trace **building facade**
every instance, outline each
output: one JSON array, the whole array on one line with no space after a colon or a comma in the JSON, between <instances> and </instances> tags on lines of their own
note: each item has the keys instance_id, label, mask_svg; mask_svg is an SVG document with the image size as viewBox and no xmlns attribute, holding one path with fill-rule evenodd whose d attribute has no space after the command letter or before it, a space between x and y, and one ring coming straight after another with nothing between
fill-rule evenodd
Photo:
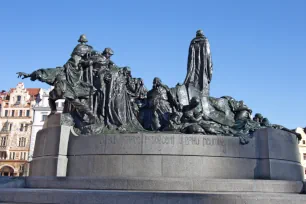
<instances>
[{"instance_id":1,"label":"building facade","mask_svg":"<svg viewBox=\"0 0 306 204\"><path fill-rule=\"evenodd\" d=\"M304 168L304 177L306 180L306 127L304 128L298 127L296 130L297 133L301 134L302 138L299 144L299 148L301 160L301 163Z\"/></svg>"},{"instance_id":2,"label":"building facade","mask_svg":"<svg viewBox=\"0 0 306 204\"><path fill-rule=\"evenodd\" d=\"M36 103L42 93L42 89L38 88L25 88L23 83L19 83L15 88L10 89L10 91L6 93L7 92L2 91L0 95L0 142L0 176L22 176L27 174L27 167L28 163L31 139L31 131L33 120L33 107Z\"/></svg>"},{"instance_id":3,"label":"building facade","mask_svg":"<svg viewBox=\"0 0 306 204\"><path fill-rule=\"evenodd\" d=\"M42 93L40 102L36 104L33 108L33 114L34 114L33 118L33 122L30 141L31 141L30 145L29 160L31 161L33 155L36 137L37 132L43 128L44 123L51 111L49 105L49 100L48 102L49 97L49 93L52 89L52 86L50 89L46 90L42 90ZM58 112L62 112L64 104L64 100L63 99L56 101L56 103Z\"/></svg>"}]
</instances>

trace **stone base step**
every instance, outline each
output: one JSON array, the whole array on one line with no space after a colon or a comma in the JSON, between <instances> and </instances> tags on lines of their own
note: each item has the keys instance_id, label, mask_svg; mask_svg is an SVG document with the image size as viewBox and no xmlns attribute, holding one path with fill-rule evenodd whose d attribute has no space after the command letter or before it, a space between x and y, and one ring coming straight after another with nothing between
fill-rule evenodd
<instances>
[{"instance_id":1,"label":"stone base step","mask_svg":"<svg viewBox=\"0 0 306 204\"><path fill-rule=\"evenodd\" d=\"M146 192L124 191L91 190L74 190L52 189L15 189L13 188L9 189L0 189L0 204L73 204L150 204L229 204L306 204L306 195L296 194L272 193L261 193L233 192L229 193L225 192L211 192L199 193L177 192Z\"/></svg>"},{"instance_id":2,"label":"stone base step","mask_svg":"<svg viewBox=\"0 0 306 204\"><path fill-rule=\"evenodd\" d=\"M203 179L173 178L166 178L162 179L158 178L125 178L112 177L102 178L103 177L93 178L88 177L84 178L76 177L26 177L24 187L28 188L61 189L75 189L98 190L126 190L149 191L176 191L209 192L254 192L277 193L299 193L303 192L303 181L263 180L253 180L231 179Z\"/></svg>"}]
</instances>

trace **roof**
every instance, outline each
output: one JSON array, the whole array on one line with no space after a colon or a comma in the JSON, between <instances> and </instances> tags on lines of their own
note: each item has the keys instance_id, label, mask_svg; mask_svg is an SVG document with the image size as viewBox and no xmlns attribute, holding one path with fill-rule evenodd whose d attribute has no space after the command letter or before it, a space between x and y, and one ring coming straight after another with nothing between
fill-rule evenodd
<instances>
[{"instance_id":1,"label":"roof","mask_svg":"<svg viewBox=\"0 0 306 204\"><path fill-rule=\"evenodd\" d=\"M27 92L28 90L29 95L33 96L34 94L34 96L38 95L41 89L42 88L26 88ZM10 93L11 93L17 89L15 88L11 88L9 92Z\"/></svg>"},{"instance_id":2,"label":"roof","mask_svg":"<svg viewBox=\"0 0 306 204\"><path fill-rule=\"evenodd\" d=\"M10 88L10 91L7 93L11 93L15 90L17 89L15 88Z\"/></svg>"},{"instance_id":3,"label":"roof","mask_svg":"<svg viewBox=\"0 0 306 204\"><path fill-rule=\"evenodd\" d=\"M41 89L39 88L26 88L27 92L28 90L29 95L33 96L34 94L34 96L38 95Z\"/></svg>"}]
</instances>

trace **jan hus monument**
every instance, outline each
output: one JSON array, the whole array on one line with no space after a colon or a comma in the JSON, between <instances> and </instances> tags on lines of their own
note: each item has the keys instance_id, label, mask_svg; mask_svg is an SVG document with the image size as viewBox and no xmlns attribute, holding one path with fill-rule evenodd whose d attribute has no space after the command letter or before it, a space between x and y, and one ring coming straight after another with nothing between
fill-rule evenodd
<instances>
[{"instance_id":1,"label":"jan hus monument","mask_svg":"<svg viewBox=\"0 0 306 204\"><path fill-rule=\"evenodd\" d=\"M50 92L49 101L52 114L56 114L56 108L55 101L59 99L65 99L65 108L61 120L61 125L73 126L76 132L82 135L112 133L128 133L158 131L162 131L191 134L218 135L240 137L241 143L247 143L249 138L255 130L269 127L292 132L280 125L271 125L267 119L258 114L252 119L251 115L252 111L243 101L239 101L229 96L217 98L209 96L209 86L212 80L213 66L209 42L202 30L197 30L195 38L191 41L189 49L186 78L183 84L170 89L159 77L154 78L152 89L148 91L141 78L133 78L130 67L120 67L110 60L114 52L111 48L105 48L103 52L95 51L93 47L87 44L87 39L85 35L81 35L78 41L79 43L73 50L70 58L62 67L39 69L29 74L18 71L18 77L29 78L33 81L37 80L54 86L54 90Z\"/></svg>"},{"instance_id":2,"label":"jan hus monument","mask_svg":"<svg viewBox=\"0 0 306 204\"><path fill-rule=\"evenodd\" d=\"M306 198L296 194L303 192L303 169L299 159L298 144L300 135L280 125L271 124L268 119L258 112L252 118L252 109L242 101L229 96L215 97L210 95L210 85L213 81L213 59L209 41L202 30L198 30L190 43L187 64L187 71L185 80L174 87L167 86L163 81L164 76L155 76L150 90L145 87L143 79L133 77L131 67L117 65L111 58L116 53L110 48L96 50L89 44L86 35L81 35L76 46L72 51L70 59L62 66L54 68L40 68L30 73L18 72L18 77L41 81L55 87L49 97L49 104L52 111L44 125L43 129L37 133L34 154L30 166L30 177L25 178L24 187L29 191L37 195L48 195L48 200L42 201L37 198L36 202L47 203L222 203L269 203L281 198L280 203L304 203ZM0 202L23 202L34 203L33 198L25 197L20 189L18 198L9 197L16 192L7 190ZM65 106L62 114L57 113L55 101L59 99L65 99ZM57 189L54 194L50 194L51 189Z\"/></svg>"}]
</instances>

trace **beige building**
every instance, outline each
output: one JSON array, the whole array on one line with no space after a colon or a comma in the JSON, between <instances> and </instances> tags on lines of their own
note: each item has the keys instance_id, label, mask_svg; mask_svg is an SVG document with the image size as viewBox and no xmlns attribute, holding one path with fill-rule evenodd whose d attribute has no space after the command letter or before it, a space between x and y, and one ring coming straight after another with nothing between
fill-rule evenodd
<instances>
[{"instance_id":1,"label":"beige building","mask_svg":"<svg viewBox=\"0 0 306 204\"><path fill-rule=\"evenodd\" d=\"M296 132L301 134L302 138L299 144L299 148L301 160L301 164L303 165L304 169L304 178L306 178L306 127L304 128L300 128L300 127L296 129Z\"/></svg>"},{"instance_id":2,"label":"beige building","mask_svg":"<svg viewBox=\"0 0 306 204\"><path fill-rule=\"evenodd\" d=\"M42 93L42 89L38 88L25 88L23 83L19 83L16 87L11 89L8 93L2 91L0 95L0 142L0 176L21 176L27 174L27 162L28 160L30 147L31 129L33 121L33 107L38 101Z\"/></svg>"}]
</instances>

